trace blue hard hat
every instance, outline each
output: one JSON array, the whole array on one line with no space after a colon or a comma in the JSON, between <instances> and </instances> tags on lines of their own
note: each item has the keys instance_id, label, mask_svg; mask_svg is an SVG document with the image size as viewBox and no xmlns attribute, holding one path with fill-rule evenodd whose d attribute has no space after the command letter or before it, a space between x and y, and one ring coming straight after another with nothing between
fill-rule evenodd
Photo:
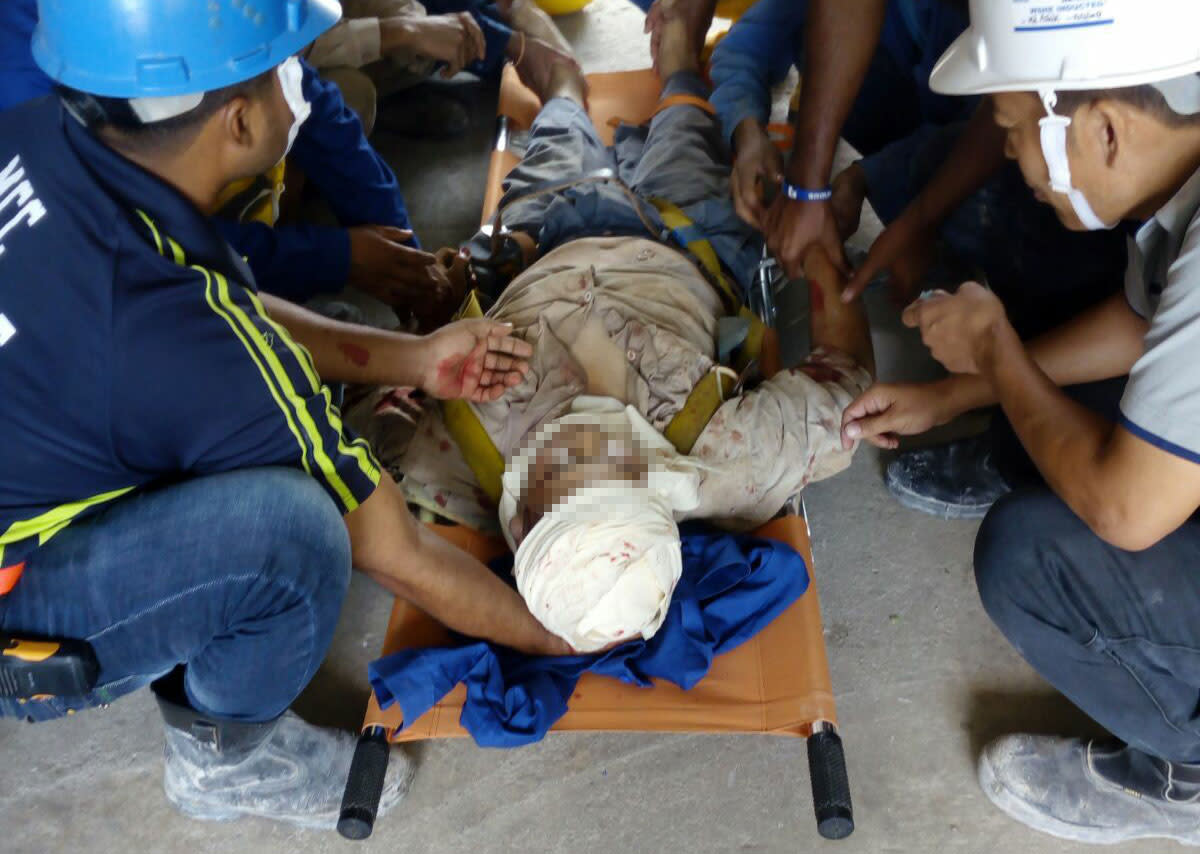
<instances>
[{"instance_id":1,"label":"blue hard hat","mask_svg":"<svg viewBox=\"0 0 1200 854\"><path fill-rule=\"evenodd\" d=\"M336 0L38 0L39 21L32 42L33 57L44 72L60 84L94 95L118 98L136 98L181 95L210 91L243 82L273 68L317 38L337 22L342 11Z\"/></svg>"}]
</instances>

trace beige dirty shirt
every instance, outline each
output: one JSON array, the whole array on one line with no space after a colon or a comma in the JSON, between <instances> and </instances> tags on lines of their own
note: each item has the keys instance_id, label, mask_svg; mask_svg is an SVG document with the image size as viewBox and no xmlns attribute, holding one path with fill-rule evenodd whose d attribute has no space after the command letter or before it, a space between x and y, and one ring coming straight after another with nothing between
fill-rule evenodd
<instances>
[{"instance_id":1,"label":"beige dirty shirt","mask_svg":"<svg viewBox=\"0 0 1200 854\"><path fill-rule=\"evenodd\" d=\"M320 36L313 44L306 58L315 68L324 69L339 67L361 68L382 59L380 19L392 17L426 17L425 7L417 0L341 0L344 16L335 26ZM420 73L429 73L434 65L433 61L414 52L397 52L388 56L393 64Z\"/></svg>"},{"instance_id":2,"label":"beige dirty shirt","mask_svg":"<svg viewBox=\"0 0 1200 854\"><path fill-rule=\"evenodd\" d=\"M578 239L549 253L512 282L487 316L513 324L515 334L534 344L529 375L498 402L474 406L481 423L506 461L538 426L565 413L572 399L581 394L606 395L636 407L660 432L668 425L697 383L715 368L717 322L724 310L715 290L684 255L662 244L638 237ZM841 447L840 426L843 409L871 383L869 374L840 352L816 352L797 368L785 371L721 405L691 452L705 466L698 507L687 518L704 518L735 530L750 529L772 518L788 498L811 483L847 468L853 452ZM422 417L411 443L393 467L404 473L403 486L411 500L477 529L496 530L496 511L482 492L435 410Z\"/></svg>"}]
</instances>

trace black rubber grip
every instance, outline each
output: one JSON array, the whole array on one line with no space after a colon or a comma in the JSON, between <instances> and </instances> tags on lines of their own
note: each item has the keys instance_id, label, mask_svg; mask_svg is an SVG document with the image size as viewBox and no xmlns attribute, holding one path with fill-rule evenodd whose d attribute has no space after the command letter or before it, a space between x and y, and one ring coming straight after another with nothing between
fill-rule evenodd
<instances>
[{"instance_id":1,"label":"black rubber grip","mask_svg":"<svg viewBox=\"0 0 1200 854\"><path fill-rule=\"evenodd\" d=\"M814 807L819 833L824 838L834 840L847 838L854 830L853 812L843 746L840 736L834 731L822 731L808 737L807 744Z\"/></svg>"},{"instance_id":2,"label":"black rubber grip","mask_svg":"<svg viewBox=\"0 0 1200 854\"><path fill-rule=\"evenodd\" d=\"M385 730L381 727L374 727L360 736L351 764L345 789L337 829L343 837L353 840L363 840L371 835L378 810L388 764L390 749Z\"/></svg>"}]
</instances>

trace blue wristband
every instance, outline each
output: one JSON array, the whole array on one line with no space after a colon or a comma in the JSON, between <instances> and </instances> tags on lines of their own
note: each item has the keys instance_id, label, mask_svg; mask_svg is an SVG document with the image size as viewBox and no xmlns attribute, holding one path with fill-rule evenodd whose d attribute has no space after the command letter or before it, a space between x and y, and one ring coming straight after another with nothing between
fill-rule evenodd
<instances>
[{"instance_id":1,"label":"blue wristband","mask_svg":"<svg viewBox=\"0 0 1200 854\"><path fill-rule=\"evenodd\" d=\"M820 190L813 190L799 187L784 181L781 186L783 193L791 200L803 202L823 202L828 201L832 198L833 192L831 186Z\"/></svg>"}]
</instances>

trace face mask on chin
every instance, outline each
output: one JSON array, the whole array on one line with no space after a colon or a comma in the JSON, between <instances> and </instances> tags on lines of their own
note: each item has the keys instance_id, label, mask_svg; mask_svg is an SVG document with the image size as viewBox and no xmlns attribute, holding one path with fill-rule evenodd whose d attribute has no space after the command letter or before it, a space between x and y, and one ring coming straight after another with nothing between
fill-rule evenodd
<instances>
[{"instance_id":1,"label":"face mask on chin","mask_svg":"<svg viewBox=\"0 0 1200 854\"><path fill-rule=\"evenodd\" d=\"M1073 186L1072 182L1067 145L1067 132L1072 120L1053 111L1058 98L1053 90L1044 90L1039 93L1048 116L1039 121L1041 147L1049 172L1051 189L1057 193L1066 195L1072 207L1083 226L1090 231L1110 230L1113 226L1100 220L1083 193Z\"/></svg>"},{"instance_id":2,"label":"face mask on chin","mask_svg":"<svg viewBox=\"0 0 1200 854\"><path fill-rule=\"evenodd\" d=\"M292 114L292 122L288 132L287 145L280 161L284 159L290 151L300 128L311 112L311 107L303 92L303 69L298 59L293 55L276 68L284 98Z\"/></svg>"}]
</instances>

